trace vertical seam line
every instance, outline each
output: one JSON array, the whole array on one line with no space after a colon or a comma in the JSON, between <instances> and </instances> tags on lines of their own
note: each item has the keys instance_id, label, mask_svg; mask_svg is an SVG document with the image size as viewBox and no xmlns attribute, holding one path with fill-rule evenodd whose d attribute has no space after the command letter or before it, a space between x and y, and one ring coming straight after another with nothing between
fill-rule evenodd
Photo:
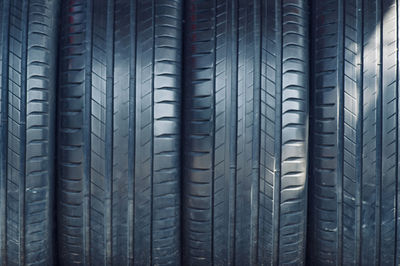
<instances>
[{"instance_id":1,"label":"vertical seam line","mask_svg":"<svg viewBox=\"0 0 400 266\"><path fill-rule=\"evenodd\" d=\"M25 203L26 183L26 146L27 144L26 139L27 129L26 124L27 106L27 83L28 79L27 75L28 67L28 63L27 59L28 55L28 47L29 10L30 0L25 0L27 1L23 1L22 14L22 28L23 26L22 35L23 40L22 42L21 65L21 103L20 122L21 126L20 133L21 138L20 147L21 156L20 161L21 164L20 169L21 169L20 176L20 194L19 196L20 212L20 262L23 266L26 262L26 258L25 254L26 250L26 235L25 237L26 229L25 213L26 209Z\"/></svg>"},{"instance_id":2,"label":"vertical seam line","mask_svg":"<svg viewBox=\"0 0 400 266\"><path fill-rule=\"evenodd\" d=\"M8 126L8 106L9 102L8 95L9 85L8 87L9 71L8 72L9 64L9 35L10 15L9 17L10 9L10 0L4 0L2 13L2 40L3 42L2 61L1 100L1 136L2 138L0 151L3 157L1 159L1 166L0 170L2 174L0 177L2 190L1 191L1 206L2 210L0 234L1 234L1 243L0 241L1 249L0 258L1 256L0 264L7 265L7 225L6 226L7 218L7 213L6 209L7 203L7 179L8 175L7 171L8 157L8 136L7 132Z\"/></svg>"},{"instance_id":3,"label":"vertical seam line","mask_svg":"<svg viewBox=\"0 0 400 266\"><path fill-rule=\"evenodd\" d=\"M398 184L399 186L398 175L399 171L398 167L399 153L398 155L399 149L399 120L399 93L398 89L399 81L399 9L398 0L395 0L396 14L396 71L396 93L395 91L396 97L396 153L396 165L395 170L396 172L395 177L396 181L395 208L395 240L394 257L394 261L395 265L398 265L398 250L397 252L398 246L398 216L399 212L398 210L399 206L398 202L399 198L398 191L399 193Z\"/></svg>"},{"instance_id":4,"label":"vertical seam line","mask_svg":"<svg viewBox=\"0 0 400 266\"><path fill-rule=\"evenodd\" d=\"M265 218L265 210L260 211L265 208L265 195L261 196L261 189L265 191L267 186L266 185L266 155L262 156L261 155L263 151L267 154L266 143L266 139L265 132L261 129L267 127L266 114L265 110L267 109L266 104L262 102L263 97L266 101L267 95L266 90L267 83L264 75L263 77L263 70L264 63L267 59L266 55L264 51L265 45L264 37L265 25L267 20L263 18L263 14L266 14L265 10L267 5L266 1L261 1L260 6L260 72L260 136L260 153L259 151L260 168L262 168L263 175L260 170L259 178L263 181L259 183L259 204L258 227L258 245L257 249L258 259L262 264L266 260L265 251L267 248L264 240L263 233L265 229L265 225L262 223ZM264 113L262 110L261 105L264 105ZM264 139L264 145L262 140L262 139ZM267 71L265 68L265 74ZM263 82L265 83L263 88ZM259 206L263 205L263 207Z\"/></svg>"},{"instance_id":5,"label":"vertical seam line","mask_svg":"<svg viewBox=\"0 0 400 266\"><path fill-rule=\"evenodd\" d=\"M382 34L383 28L382 5L382 1L378 0L377 3L377 17L379 28L379 35L377 41L378 61L377 68L378 66L377 75L378 94L377 119L377 134L378 132L377 141L377 181L376 179L378 192L377 199L377 205L376 207L377 211L376 216L377 222L375 223L377 228L376 247L376 261L377 265L380 265L381 257L381 209L382 197L381 193L382 187L382 127L382 117L383 119L382 110L383 110L382 103L383 82L382 77L382 47Z\"/></svg>"},{"instance_id":6,"label":"vertical seam line","mask_svg":"<svg viewBox=\"0 0 400 266\"><path fill-rule=\"evenodd\" d=\"M260 146L260 126L261 118L260 120L261 106L261 79L260 75L261 63L261 42L262 40L260 32L262 23L261 8L260 2L256 0L253 0L253 26L254 58L253 81L253 126L252 133L255 137L252 144L252 157L256 155L256 158L252 158L253 163L252 168L251 202L251 236L250 240L251 250L251 261L253 264L257 264L258 258L258 252L257 248L258 238L258 228L259 224L258 220L259 214L259 187L260 165L260 155L261 151Z\"/></svg>"},{"instance_id":7,"label":"vertical seam line","mask_svg":"<svg viewBox=\"0 0 400 266\"><path fill-rule=\"evenodd\" d=\"M154 95L155 89L154 85L155 72L154 74L155 68L155 44L156 44L155 40L156 36L155 37L156 24L155 26L156 20L156 1L152 0L152 82L151 91L152 89L151 96L151 118L152 120L151 125L152 129L151 130L152 134L151 141L151 180L150 187L151 185L150 191L151 195L150 196L150 240L150 265L154 264L153 263L153 217L154 219L153 211L154 199L153 192L154 186L153 188L154 178L154 136L155 138L154 129Z\"/></svg>"},{"instance_id":8,"label":"vertical seam line","mask_svg":"<svg viewBox=\"0 0 400 266\"><path fill-rule=\"evenodd\" d=\"M239 4L238 0L233 0L234 6L232 7L233 11L234 21L233 29L235 40L235 54L234 61L235 63L233 68L234 78L233 82L234 94L235 99L234 100L234 105L235 109L234 114L235 114L234 119L234 123L235 129L234 127L235 144L233 153L234 171L233 190L234 194L233 211L233 241L232 248L233 252L232 257L233 263L231 264L235 265L236 257L236 238L237 204L237 170L237 158L238 120L238 65L239 57L238 59L239 43Z\"/></svg>"},{"instance_id":9,"label":"vertical seam line","mask_svg":"<svg viewBox=\"0 0 400 266\"><path fill-rule=\"evenodd\" d=\"M344 78L343 80L344 72L344 49L345 19L345 5L344 0L338 0L338 44L337 49L338 55L337 60L337 74L338 84L337 89L338 101L339 103L337 109L338 114L337 121L338 126L337 141L337 147L338 151L337 164L338 164L337 171L337 180L338 184L337 195L337 257L336 265L341 265L343 258L343 162L343 156L344 148L343 144L344 136L343 122L344 116L343 114L344 110Z\"/></svg>"},{"instance_id":10,"label":"vertical seam line","mask_svg":"<svg viewBox=\"0 0 400 266\"><path fill-rule=\"evenodd\" d=\"M105 203L105 237L106 241L105 246L105 260L106 264L112 264L112 213L113 177L113 114L114 112L113 95L114 84L113 86L114 52L114 0L108 0L107 2L106 45L107 48L106 53L106 129L105 149L106 163L106 175L107 191Z\"/></svg>"},{"instance_id":11,"label":"vertical seam line","mask_svg":"<svg viewBox=\"0 0 400 266\"><path fill-rule=\"evenodd\" d=\"M308 206L308 199L309 177L309 156L310 150L309 146L310 140L310 91L310 61L306 61L303 65L304 65L305 82L303 83L306 94L303 100L306 102L305 113L307 116L304 123L305 127L305 136L303 146L304 144L305 150L304 159L306 160L304 173L305 179L305 183L303 193L303 205L304 207L303 214L305 218L303 223L303 236L301 237L301 241L303 245L301 257L300 262L304 264L306 263L307 233L308 226L307 222ZM302 1L300 10L305 13L305 19L302 24L302 26L306 33L306 37L304 43L303 51L307 54L307 58L311 57L309 45L311 39L310 35L310 31L309 14L304 10L310 9L310 4L306 1Z\"/></svg>"},{"instance_id":12,"label":"vertical seam line","mask_svg":"<svg viewBox=\"0 0 400 266\"><path fill-rule=\"evenodd\" d=\"M235 9L236 5L235 1L231 1L229 5L227 1L227 21L226 26L228 34L227 47L226 51L229 57L229 64L226 68L227 73L229 76L226 88L225 89L228 96L225 102L225 115L226 119L225 134L228 143L225 143L225 158L229 158L225 165L226 185L227 193L226 199L228 207L226 218L228 224L227 237L227 247L226 262L234 264L234 248L232 250L234 238L234 218L235 212L234 208L235 200L235 194L234 190L235 180L235 172L236 168L234 160L235 160L236 132L234 129L234 124L236 120L235 111L236 113L235 99L234 95L236 91L235 83L236 83L235 67L237 64L232 62L235 60L237 52L234 41L236 37L235 32L236 23L235 22Z\"/></svg>"},{"instance_id":13,"label":"vertical seam line","mask_svg":"<svg viewBox=\"0 0 400 266\"><path fill-rule=\"evenodd\" d=\"M227 224L226 235L226 254L223 255L226 262L230 261L229 254L230 256L230 247L231 241L230 237L231 227L230 217L231 213L230 200L231 195L230 191L231 187L230 177L231 179L230 170L230 153L231 137L229 128L231 124L231 110L229 109L231 105L229 104L232 98L231 91L231 86L228 86L229 82L232 82L232 27L232 23L229 23L232 18L230 12L232 9L233 1L231 2L227 1L225 4L225 10L227 14L226 19L225 28L226 36L226 48L225 50L227 55L225 63L226 79L226 85L224 88L226 97L224 101L224 115L225 119L224 132L225 137L224 144L224 183L225 185L224 190L225 194L224 199L224 205L227 206L227 210L224 211L224 219Z\"/></svg>"},{"instance_id":14,"label":"vertical seam line","mask_svg":"<svg viewBox=\"0 0 400 266\"><path fill-rule=\"evenodd\" d=\"M135 184L135 175L134 166L136 158L135 155L136 146L135 139L135 121L136 99L135 97L136 93L136 89L135 85L136 81L135 75L136 71L136 37L137 25L136 21L137 17L137 5L136 1L132 1L130 5L130 44L131 42L130 52L129 81L129 136L128 145L130 148L128 152L128 169L129 182L128 185L128 199L131 203L130 207L128 203L127 223L129 236L127 246L128 264L133 266L134 260L134 250L133 252L134 244L134 219L133 219L135 207L135 198L134 194Z\"/></svg>"},{"instance_id":15,"label":"vertical seam line","mask_svg":"<svg viewBox=\"0 0 400 266\"><path fill-rule=\"evenodd\" d=\"M215 115L216 103L216 89L215 91L216 83L216 58L217 50L216 52L217 44L216 34L217 28L217 4L217 0L213 0L214 5L213 7L214 15L213 13L214 25L213 24L214 31L213 42L214 46L213 71L213 113L212 122L213 120L213 126L212 133L213 131L212 142L212 169L211 190L211 265L215 264L214 263L214 210L214 191L215 169L215 121L216 113Z\"/></svg>"},{"instance_id":16,"label":"vertical seam line","mask_svg":"<svg viewBox=\"0 0 400 266\"><path fill-rule=\"evenodd\" d=\"M84 236L83 241L84 248L83 252L84 258L84 264L89 265L91 261L90 254L90 193L91 171L91 106L91 97L92 53L93 23L92 19L93 7L93 0L88 0L87 5L86 29L85 44L86 48L85 77L85 85L84 122L83 128L84 134L84 183L83 194L84 198L83 207L83 222L84 226L83 231Z\"/></svg>"},{"instance_id":17,"label":"vertical seam line","mask_svg":"<svg viewBox=\"0 0 400 266\"><path fill-rule=\"evenodd\" d=\"M275 60L277 85L275 83L275 101L276 105L275 116L275 121L277 121L274 134L276 139L275 143L274 152L276 156L275 163L275 171L273 189L273 206L274 204L273 214L274 222L273 229L274 238L272 239L273 253L272 264L280 265L280 254L279 250L280 242L280 214L281 208L280 203L281 185L280 178L281 180L282 158L282 106L283 74L282 76L283 68L283 63L282 61L283 55L283 5L282 0L277 0L275 3L276 12L275 10L275 25L276 47L279 51Z\"/></svg>"},{"instance_id":18,"label":"vertical seam line","mask_svg":"<svg viewBox=\"0 0 400 266\"><path fill-rule=\"evenodd\" d=\"M356 196L357 200L356 205L357 209L356 218L356 256L355 261L358 266L361 262L361 252L362 234L361 236L362 228L361 218L362 216L362 191L363 169L363 161L362 157L363 151L363 121L364 115L363 108L364 104L363 95L363 62L362 62L364 55L364 36L363 31L364 25L363 2L362 0L358 0L356 5L358 9L358 18L357 27L358 33L357 40L360 51L358 56L357 63L359 68L358 71L358 84L357 88L358 94L358 124L356 129L358 142L357 155L357 181L357 192Z\"/></svg>"}]
</instances>

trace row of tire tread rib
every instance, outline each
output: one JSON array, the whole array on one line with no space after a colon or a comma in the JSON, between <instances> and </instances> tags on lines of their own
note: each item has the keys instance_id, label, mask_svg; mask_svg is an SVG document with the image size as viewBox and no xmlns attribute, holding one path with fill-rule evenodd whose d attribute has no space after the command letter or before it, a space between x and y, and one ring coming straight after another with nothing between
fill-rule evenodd
<instances>
[{"instance_id":1,"label":"row of tire tread rib","mask_svg":"<svg viewBox=\"0 0 400 266\"><path fill-rule=\"evenodd\" d=\"M31 0L19 1L1 1L1 80L1 117L0 128L1 132L0 171L1 182L0 187L0 207L2 211L0 225L0 256L2 264L17 264L36 265L46 263L52 263L53 259L53 190L54 170L53 166L54 154L54 110L56 71L55 63L56 45L56 20L58 9L58 1Z\"/></svg>"},{"instance_id":2,"label":"row of tire tread rib","mask_svg":"<svg viewBox=\"0 0 400 266\"><path fill-rule=\"evenodd\" d=\"M308 90L307 37L306 3L302 1L187 1L185 39L188 44L185 50L185 108L183 194L184 214L183 236L184 246L183 261L188 264L201 262L222 264L234 261L238 265L261 263L304 263L304 251L305 231L306 181Z\"/></svg>"},{"instance_id":3,"label":"row of tire tread rib","mask_svg":"<svg viewBox=\"0 0 400 266\"><path fill-rule=\"evenodd\" d=\"M180 1L168 1L164 0L146 1L103 0L99 1L66 1L62 9L67 11L63 18L62 60L61 64L60 131L61 148L59 152L61 173L59 188L61 192L59 218L60 254L63 262L72 261L82 263L108 264L112 262L118 264L134 263L145 264L179 264L179 171L178 164L179 160L180 60Z\"/></svg>"},{"instance_id":4,"label":"row of tire tread rib","mask_svg":"<svg viewBox=\"0 0 400 266\"><path fill-rule=\"evenodd\" d=\"M398 94L396 90L398 74L398 26L397 19L399 6L397 1L378 0L374 1L353 0L345 1L313 2L314 42L313 67L314 95L312 104L313 108L312 157L313 180L311 202L311 239L309 247L312 263L345 264L360 264L371 263L376 265L397 263L398 257L397 213L399 184L396 179L398 171Z\"/></svg>"}]
</instances>

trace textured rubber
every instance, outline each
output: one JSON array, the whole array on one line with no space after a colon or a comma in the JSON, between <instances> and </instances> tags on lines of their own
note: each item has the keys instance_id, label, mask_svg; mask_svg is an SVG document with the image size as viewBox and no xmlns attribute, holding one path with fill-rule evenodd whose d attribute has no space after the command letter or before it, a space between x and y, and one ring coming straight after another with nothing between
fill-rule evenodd
<instances>
[{"instance_id":1,"label":"textured rubber","mask_svg":"<svg viewBox=\"0 0 400 266\"><path fill-rule=\"evenodd\" d=\"M82 264L87 265L180 265L180 172L179 168L180 154L180 140L181 30L182 0L65 0L62 9L62 25L60 61L61 67L59 107L59 135L58 232L60 261L62 265Z\"/></svg>"},{"instance_id":2,"label":"textured rubber","mask_svg":"<svg viewBox=\"0 0 400 266\"><path fill-rule=\"evenodd\" d=\"M184 125L183 220L183 265L251 265L304 264L306 216L308 113L308 18L306 0L232 0L188 0L185 9L185 58Z\"/></svg>"},{"instance_id":3,"label":"textured rubber","mask_svg":"<svg viewBox=\"0 0 400 266\"><path fill-rule=\"evenodd\" d=\"M313 70L312 125L311 130L312 136L311 163L312 175L310 199L310 239L308 247L311 265L396 265L400 264L398 223L399 219L399 181L398 183L399 155L399 86L399 2L391 0L340 0L320 1L314 0L313 5Z\"/></svg>"},{"instance_id":4,"label":"textured rubber","mask_svg":"<svg viewBox=\"0 0 400 266\"><path fill-rule=\"evenodd\" d=\"M53 233L54 157L54 141L56 78L56 53L58 0L0 0L0 135L0 265L53 265Z\"/></svg>"}]
</instances>

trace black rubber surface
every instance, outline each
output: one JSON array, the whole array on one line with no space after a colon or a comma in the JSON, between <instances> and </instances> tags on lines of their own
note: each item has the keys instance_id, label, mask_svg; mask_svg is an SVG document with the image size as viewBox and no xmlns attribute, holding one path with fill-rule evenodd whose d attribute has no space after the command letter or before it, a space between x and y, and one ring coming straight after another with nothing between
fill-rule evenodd
<instances>
[{"instance_id":1,"label":"black rubber surface","mask_svg":"<svg viewBox=\"0 0 400 266\"><path fill-rule=\"evenodd\" d=\"M65 1L62 10L61 69L59 107L59 144L58 223L59 257L62 265L82 264L87 265L180 265L180 155L180 121L181 25L182 1L178 0L76 0Z\"/></svg>"},{"instance_id":2,"label":"black rubber surface","mask_svg":"<svg viewBox=\"0 0 400 266\"><path fill-rule=\"evenodd\" d=\"M57 22L58 0L0 0L0 123L0 265L53 265L53 205L54 183L54 137L56 63Z\"/></svg>"},{"instance_id":3,"label":"black rubber surface","mask_svg":"<svg viewBox=\"0 0 400 266\"><path fill-rule=\"evenodd\" d=\"M398 223L399 219L399 184L398 180L399 160L399 80L399 2L391 0L348 0L320 1L314 0L313 5L313 59L312 140L311 158L312 182L310 197L310 224L308 248L310 257L310 265L398 265L400 256Z\"/></svg>"},{"instance_id":4,"label":"black rubber surface","mask_svg":"<svg viewBox=\"0 0 400 266\"><path fill-rule=\"evenodd\" d=\"M188 0L185 6L185 44L184 137L183 208L184 221L182 235L183 265L228 265L287 264L304 265L306 215L308 114L308 38L307 5L305 0L242 0L228 1Z\"/></svg>"}]
</instances>

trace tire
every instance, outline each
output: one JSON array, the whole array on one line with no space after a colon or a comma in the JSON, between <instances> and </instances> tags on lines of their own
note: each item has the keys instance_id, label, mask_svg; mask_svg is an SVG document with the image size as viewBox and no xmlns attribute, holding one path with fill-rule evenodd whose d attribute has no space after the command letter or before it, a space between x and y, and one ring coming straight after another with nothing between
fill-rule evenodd
<instances>
[{"instance_id":1,"label":"tire","mask_svg":"<svg viewBox=\"0 0 400 266\"><path fill-rule=\"evenodd\" d=\"M185 53L184 133L183 212L183 265L251 265L304 264L307 193L308 97L308 18L306 1L301 0L235 1L222 1L191 0L186 4Z\"/></svg>"},{"instance_id":2,"label":"tire","mask_svg":"<svg viewBox=\"0 0 400 266\"><path fill-rule=\"evenodd\" d=\"M398 264L400 256L398 223L399 215L398 209L399 203L398 160L399 130L398 126L399 112L398 84L399 55L397 51L399 40L398 3L386 0L363 0L335 1L313 1L313 66L312 131L311 166L312 172L310 200L310 234L309 245L310 265L383 265Z\"/></svg>"},{"instance_id":3,"label":"tire","mask_svg":"<svg viewBox=\"0 0 400 266\"><path fill-rule=\"evenodd\" d=\"M0 265L53 265L53 206L54 184L55 107L56 81L56 53L58 0L0 0L0 110L0 228Z\"/></svg>"},{"instance_id":4,"label":"tire","mask_svg":"<svg viewBox=\"0 0 400 266\"><path fill-rule=\"evenodd\" d=\"M58 231L60 264L65 265L77 264L90 265L179 265L180 261L180 120L181 24L182 2L178 0L142 0L134 1L124 0L76 1L64 1L61 38L61 67L59 109L59 136Z\"/></svg>"}]
</instances>

